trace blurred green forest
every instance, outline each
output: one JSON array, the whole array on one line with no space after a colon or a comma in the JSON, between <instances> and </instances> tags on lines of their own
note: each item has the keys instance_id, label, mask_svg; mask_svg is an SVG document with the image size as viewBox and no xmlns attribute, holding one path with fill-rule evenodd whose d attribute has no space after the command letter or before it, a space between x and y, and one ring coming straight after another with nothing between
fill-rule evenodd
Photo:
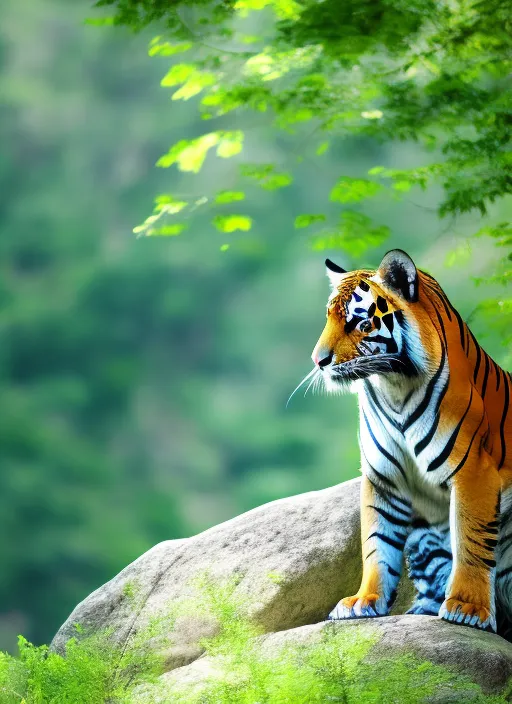
<instances>
[{"instance_id":1,"label":"blurred green forest","mask_svg":"<svg viewBox=\"0 0 512 704\"><path fill-rule=\"evenodd\" d=\"M13 648L18 631L37 643L48 640L78 601L158 541L187 536L272 499L324 487L357 475L357 408L354 397L297 397L284 409L290 392L310 368L310 354L322 326L327 289L322 254L311 250L309 236L291 226L297 214L325 209L325 196L342 172L358 177L378 162L389 168L415 165L421 146L406 143L385 144L360 135L334 141L320 165L305 158L297 168L293 185L252 198L244 208L258 226L230 238L230 249L222 248L226 238L199 213L188 233L173 238L135 238L131 229L145 218L156 192L189 192L188 175L153 167L170 143L201 133L201 119L193 102L173 102L159 84L170 65L166 56L148 57L147 49L154 32L84 25L84 19L92 14L89 0L3 0L0 7L0 383L2 396L0 502L0 648ZM472 215L441 223L436 212L441 190L397 202L376 196L364 211L390 228L390 240L356 258L327 252L345 266L376 265L386 248L401 247L437 276L464 316L471 316L478 302L502 290L485 284L475 288L472 277L492 274L500 253L483 239L467 244L479 218ZM290 141L264 124L255 124L243 158L283 164L290 155ZM511 353L483 317L475 316L473 328L487 350L510 369ZM236 162L208 159L193 186L207 191L210 183L228 178ZM503 201L490 210L495 219L510 217L510 204Z\"/></svg>"}]
</instances>

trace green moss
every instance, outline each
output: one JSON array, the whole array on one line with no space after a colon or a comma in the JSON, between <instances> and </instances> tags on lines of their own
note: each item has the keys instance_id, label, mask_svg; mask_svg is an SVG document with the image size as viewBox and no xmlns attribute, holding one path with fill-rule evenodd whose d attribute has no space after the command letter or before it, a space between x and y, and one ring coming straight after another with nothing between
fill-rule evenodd
<instances>
[{"instance_id":1,"label":"green moss","mask_svg":"<svg viewBox=\"0 0 512 704\"><path fill-rule=\"evenodd\" d=\"M249 605L238 589L239 580L230 580L220 585L205 575L194 581L197 597L174 602L165 617L155 619L131 638L129 648L120 648L112 638L112 631L87 637L79 627L80 640L72 639L68 642L65 657L49 651L47 646L35 647L20 636L18 658L0 653L0 704L136 704L136 687L144 685L144 704L171 702L177 704L300 704L338 702L345 704L419 704L441 694L444 701L478 704L506 704L511 691L500 695L485 695L477 685L458 673L408 654L399 657L377 658L372 653L373 647L380 637L379 630L364 624L347 628L328 626L309 644L286 643L269 646L259 629L248 618ZM192 613L218 622L217 634L200 642L214 667L214 675L200 683L176 687L157 681L162 662L150 652L155 649L155 638L172 643L172 629L176 619ZM128 596L136 602L138 591L130 589Z\"/></svg>"}]
</instances>

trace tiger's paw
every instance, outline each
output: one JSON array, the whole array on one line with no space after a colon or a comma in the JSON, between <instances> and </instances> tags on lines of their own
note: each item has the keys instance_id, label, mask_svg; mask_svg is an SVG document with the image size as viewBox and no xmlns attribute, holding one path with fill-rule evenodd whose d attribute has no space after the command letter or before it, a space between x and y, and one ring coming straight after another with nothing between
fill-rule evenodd
<instances>
[{"instance_id":1,"label":"tiger's paw","mask_svg":"<svg viewBox=\"0 0 512 704\"><path fill-rule=\"evenodd\" d=\"M368 594L364 596L355 595L342 599L331 612L328 617L328 620L334 621L346 619L373 617L386 615L389 610L384 599L377 594Z\"/></svg>"},{"instance_id":2,"label":"tiger's paw","mask_svg":"<svg viewBox=\"0 0 512 704\"><path fill-rule=\"evenodd\" d=\"M439 616L444 620L449 622L472 627L492 632L496 632L496 618L489 608L453 598L448 598L443 603L439 612Z\"/></svg>"}]
</instances>

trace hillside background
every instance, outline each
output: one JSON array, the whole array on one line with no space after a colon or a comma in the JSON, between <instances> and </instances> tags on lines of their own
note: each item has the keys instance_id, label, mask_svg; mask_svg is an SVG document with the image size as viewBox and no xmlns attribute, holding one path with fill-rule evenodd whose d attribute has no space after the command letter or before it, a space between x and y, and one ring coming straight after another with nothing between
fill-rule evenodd
<instances>
[{"instance_id":1,"label":"hillside background","mask_svg":"<svg viewBox=\"0 0 512 704\"><path fill-rule=\"evenodd\" d=\"M174 103L159 84L169 65L165 57L148 58L147 45L153 35L84 25L84 19L93 13L87 0L3 0L0 7L0 384L2 411L0 426L0 649L12 649L19 631L35 642L48 641L76 603L159 540L188 536L269 500L332 485L356 475L358 468L356 399L298 394L286 410L287 396L312 366L309 357L323 324L327 287L323 264L325 253L312 252L306 236L290 227L296 213L323 211L327 193L341 171L357 177L376 163L391 167L415 164L419 147L405 144L383 146L362 138L338 141L319 165L305 160L294 184L250 203L258 228L233 238L229 250L221 251L224 236L199 218L191 231L174 238L136 238L131 230L149 214L155 193L188 188L179 172L154 169L157 158L176 140L202 132L193 102ZM484 240L469 250L465 237L475 231L477 217L440 222L436 214L436 193L407 197L400 203L377 198L365 210L392 228L392 239L355 261L343 253L327 252L345 266L376 265L387 248L402 247L437 277L465 318L471 315L477 302L497 291L475 286L471 277L491 272L498 253ZM289 156L286 139L259 127L248 147L248 158L284 163ZM507 367L511 355L478 316L471 326L488 351ZM195 179L196 186L236 167L212 159Z\"/></svg>"}]
</instances>

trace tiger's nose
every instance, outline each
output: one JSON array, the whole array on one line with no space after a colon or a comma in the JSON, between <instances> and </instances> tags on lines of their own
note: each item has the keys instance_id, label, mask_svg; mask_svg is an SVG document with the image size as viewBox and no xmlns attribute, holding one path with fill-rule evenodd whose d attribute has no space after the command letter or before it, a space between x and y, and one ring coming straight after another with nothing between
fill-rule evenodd
<instances>
[{"instance_id":1,"label":"tiger's nose","mask_svg":"<svg viewBox=\"0 0 512 704\"><path fill-rule=\"evenodd\" d=\"M312 355L312 360L319 368L323 368L327 366L332 362L334 354L332 350L326 347L316 347Z\"/></svg>"}]
</instances>

